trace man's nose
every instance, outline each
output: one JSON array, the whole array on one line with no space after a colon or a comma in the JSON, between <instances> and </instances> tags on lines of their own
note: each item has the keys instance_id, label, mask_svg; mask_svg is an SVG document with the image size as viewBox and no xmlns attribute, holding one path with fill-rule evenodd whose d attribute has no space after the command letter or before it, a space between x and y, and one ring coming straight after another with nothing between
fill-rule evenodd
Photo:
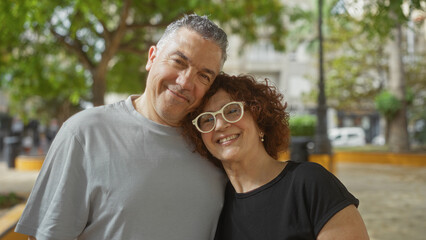
<instances>
[{"instance_id":1,"label":"man's nose","mask_svg":"<svg viewBox=\"0 0 426 240\"><path fill-rule=\"evenodd\" d=\"M192 90L194 87L194 75L193 71L189 70L183 71L181 72L178 77L177 82L181 87L182 89L187 90Z\"/></svg>"}]
</instances>

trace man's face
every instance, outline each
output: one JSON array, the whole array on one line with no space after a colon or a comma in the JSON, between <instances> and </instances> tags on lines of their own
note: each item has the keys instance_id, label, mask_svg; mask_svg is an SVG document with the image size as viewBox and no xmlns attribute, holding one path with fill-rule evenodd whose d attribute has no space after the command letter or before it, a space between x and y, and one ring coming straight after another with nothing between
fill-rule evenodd
<instances>
[{"instance_id":1,"label":"man's face","mask_svg":"<svg viewBox=\"0 0 426 240\"><path fill-rule=\"evenodd\" d=\"M163 125L178 126L181 120L188 113L197 107L205 93L213 82L221 67L222 51L214 42L204 39L197 33L191 30L184 28L180 28L159 50L154 46L150 48L146 70L149 71L147 79L147 84L145 92L146 102L147 106L143 106L147 111L148 118Z\"/></svg>"}]
</instances>

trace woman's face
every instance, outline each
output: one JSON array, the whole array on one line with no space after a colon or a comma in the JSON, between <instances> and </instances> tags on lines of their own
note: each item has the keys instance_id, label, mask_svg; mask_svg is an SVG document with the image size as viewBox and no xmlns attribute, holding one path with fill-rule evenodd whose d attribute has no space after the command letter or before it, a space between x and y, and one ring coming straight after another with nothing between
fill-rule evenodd
<instances>
[{"instance_id":1,"label":"woman's face","mask_svg":"<svg viewBox=\"0 0 426 240\"><path fill-rule=\"evenodd\" d=\"M260 139L260 131L250 112L244 110L244 115L238 122L232 123L226 122L220 113L216 115L216 127L210 132L201 134L204 143L212 155L222 161L241 161L248 157L253 157L259 149L264 147ZM216 94L211 97L203 110L205 112L214 112L219 110L227 103L234 101L228 93L223 90L219 90Z\"/></svg>"}]
</instances>

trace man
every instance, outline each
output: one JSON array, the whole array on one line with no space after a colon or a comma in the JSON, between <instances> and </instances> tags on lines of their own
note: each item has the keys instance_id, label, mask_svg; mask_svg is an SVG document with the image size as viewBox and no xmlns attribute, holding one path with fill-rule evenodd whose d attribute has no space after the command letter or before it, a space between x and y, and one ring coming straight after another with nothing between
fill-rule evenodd
<instances>
[{"instance_id":1,"label":"man","mask_svg":"<svg viewBox=\"0 0 426 240\"><path fill-rule=\"evenodd\" d=\"M127 100L112 104L83 111L69 119L63 126L55 138L22 216L15 231L32 236L30 239L137 239L183 239L188 240L213 239L218 218L222 207L225 180L223 173L209 162L193 152L191 147L183 140L178 127L182 118L199 104L200 100L220 71L226 58L227 39L226 34L206 17L189 15L171 24L167 29L157 45L150 47L146 67L148 74L145 93L141 96L130 96Z\"/></svg>"}]
</instances>

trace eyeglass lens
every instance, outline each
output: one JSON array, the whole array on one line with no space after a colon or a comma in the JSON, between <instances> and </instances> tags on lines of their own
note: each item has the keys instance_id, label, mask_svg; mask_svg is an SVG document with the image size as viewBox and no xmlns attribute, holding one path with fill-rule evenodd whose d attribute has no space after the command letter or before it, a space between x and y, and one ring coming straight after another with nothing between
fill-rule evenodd
<instances>
[{"instance_id":1,"label":"eyeglass lens","mask_svg":"<svg viewBox=\"0 0 426 240\"><path fill-rule=\"evenodd\" d=\"M222 115L224 119L225 120L232 123L238 121L242 114L242 110L240 105L236 103L232 104L228 105L223 108ZM197 124L199 128L203 131L210 131L214 128L215 124L215 117L212 113L208 113L203 115L198 119Z\"/></svg>"}]
</instances>

